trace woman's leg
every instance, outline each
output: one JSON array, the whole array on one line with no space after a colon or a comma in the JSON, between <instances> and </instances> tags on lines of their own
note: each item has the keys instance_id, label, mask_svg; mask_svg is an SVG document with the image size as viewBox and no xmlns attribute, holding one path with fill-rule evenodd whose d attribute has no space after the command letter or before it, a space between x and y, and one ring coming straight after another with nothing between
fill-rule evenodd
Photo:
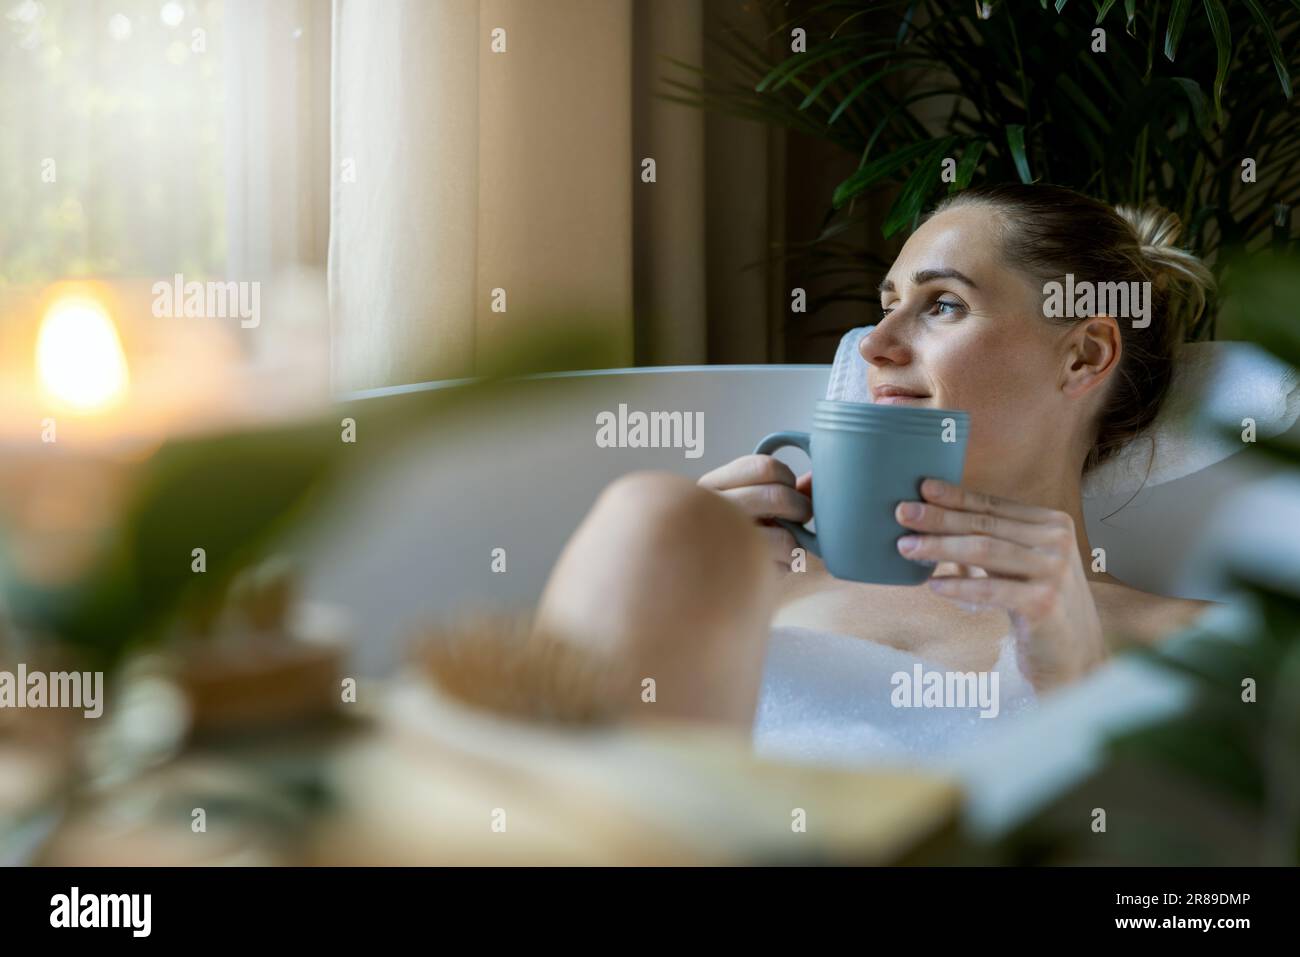
<instances>
[{"instance_id":1,"label":"woman's leg","mask_svg":"<svg viewBox=\"0 0 1300 957\"><path fill-rule=\"evenodd\" d=\"M753 721L767 640L775 575L761 536L748 517L721 496L673 473L635 472L611 482L569 540L554 567L537 609L533 629L592 654L613 658L619 674L635 681L619 681L617 713L629 717L661 717L716 721L747 729ZM645 679L654 679L654 701L646 702Z\"/></svg>"}]
</instances>

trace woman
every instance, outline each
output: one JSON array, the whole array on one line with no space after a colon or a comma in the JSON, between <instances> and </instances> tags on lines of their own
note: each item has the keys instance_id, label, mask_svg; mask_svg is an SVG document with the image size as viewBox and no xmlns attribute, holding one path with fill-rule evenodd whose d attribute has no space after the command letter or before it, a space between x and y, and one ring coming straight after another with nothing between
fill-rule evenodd
<instances>
[{"instance_id":1,"label":"woman","mask_svg":"<svg viewBox=\"0 0 1300 957\"><path fill-rule=\"evenodd\" d=\"M790 570L795 541L774 519L809 520L812 474L799 476L771 456L746 455L705 474L696 484L670 474L636 473L612 483L567 544L536 609L535 634L554 636L616 666L622 678L602 685L620 712L721 721L743 728L752 725L772 628L816 630L895 649L906 658L957 671L988 671L1014 651L1014 665L1038 694L1077 680L1105 661L1116 639L1156 640L1192 622L1206 603L1146 594L1097 569L1082 515L1080 479L1154 420L1170 384L1175 346L1205 304L1211 274L1194 256L1175 247L1179 221L1165 211L1116 209L1066 189L1042 185L1012 185L964 191L945 201L909 238L881 285L882 319L859 346L876 402L968 410L972 424L962 486L926 481L919 501L898 503L899 552L936 568L926 587L883 586L836 580L813 555L805 572ZM1151 283L1149 321L1111 315L1058 318L1044 310L1046 282Z\"/></svg>"}]
</instances>

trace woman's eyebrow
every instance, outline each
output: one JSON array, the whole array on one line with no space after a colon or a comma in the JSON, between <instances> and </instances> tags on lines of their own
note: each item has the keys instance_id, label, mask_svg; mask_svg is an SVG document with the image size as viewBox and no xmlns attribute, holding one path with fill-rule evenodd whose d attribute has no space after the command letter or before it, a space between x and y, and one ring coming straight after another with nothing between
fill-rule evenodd
<instances>
[{"instance_id":1,"label":"woman's eyebrow","mask_svg":"<svg viewBox=\"0 0 1300 957\"><path fill-rule=\"evenodd\" d=\"M912 275L912 284L919 285L939 279L954 279L965 284L974 290L978 288L975 282L958 270L949 268L945 269L930 269L918 271ZM895 290L894 282L887 278L879 284L879 293L891 292Z\"/></svg>"}]
</instances>

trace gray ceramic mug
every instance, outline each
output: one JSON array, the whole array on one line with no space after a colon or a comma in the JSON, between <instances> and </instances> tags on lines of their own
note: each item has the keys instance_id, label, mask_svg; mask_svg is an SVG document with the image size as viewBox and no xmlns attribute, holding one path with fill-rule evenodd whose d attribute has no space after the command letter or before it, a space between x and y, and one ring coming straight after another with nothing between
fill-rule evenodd
<instances>
[{"instance_id":1,"label":"gray ceramic mug","mask_svg":"<svg viewBox=\"0 0 1300 957\"><path fill-rule=\"evenodd\" d=\"M821 558L835 578L878 584L919 584L928 578L932 568L906 558L897 551L897 540L908 531L893 517L899 501L920 501L920 483L929 476L957 484L962 480L969 424L968 414L961 411L823 400L815 405L813 432L778 432L764 437L755 449L755 454L769 454L786 445L800 448L811 457L813 478L813 510L817 532L783 519L778 522L791 531L799 545Z\"/></svg>"}]
</instances>

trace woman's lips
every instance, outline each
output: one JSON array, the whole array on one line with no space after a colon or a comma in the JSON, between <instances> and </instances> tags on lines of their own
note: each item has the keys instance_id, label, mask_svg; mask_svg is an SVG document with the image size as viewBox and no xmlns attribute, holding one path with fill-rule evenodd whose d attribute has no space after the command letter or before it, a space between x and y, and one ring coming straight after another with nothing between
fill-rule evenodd
<instances>
[{"instance_id":1,"label":"woman's lips","mask_svg":"<svg viewBox=\"0 0 1300 957\"><path fill-rule=\"evenodd\" d=\"M881 386L872 388L871 392L873 397L874 404L888 405L905 404L923 404L930 396L904 388L893 386Z\"/></svg>"}]
</instances>

